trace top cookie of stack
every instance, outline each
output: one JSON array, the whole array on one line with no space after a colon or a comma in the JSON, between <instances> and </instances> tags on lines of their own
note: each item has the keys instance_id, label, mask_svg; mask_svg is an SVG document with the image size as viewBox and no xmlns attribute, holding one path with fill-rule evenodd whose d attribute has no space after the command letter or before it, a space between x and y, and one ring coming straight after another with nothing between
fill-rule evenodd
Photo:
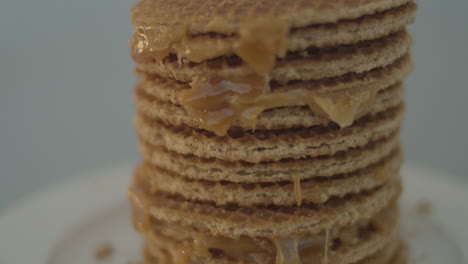
<instances>
[{"instance_id":1,"label":"top cookie of stack","mask_svg":"<svg viewBox=\"0 0 468 264\"><path fill-rule=\"evenodd\" d=\"M236 0L142 0L132 8L131 16L135 29L130 45L140 79L135 91L137 111L136 126L144 162L136 171L130 195L135 211L134 215L136 226L145 236L149 264L152 258L171 263L270 263L275 259L277 263L307 263L317 259L330 259L330 263L396 263L398 248L398 210L396 203L400 190L398 172L402 161L399 146L399 130L403 114L402 81L411 71L411 60L408 54L412 40L405 28L414 18L416 7L412 0Z\"/></svg>"}]
</instances>

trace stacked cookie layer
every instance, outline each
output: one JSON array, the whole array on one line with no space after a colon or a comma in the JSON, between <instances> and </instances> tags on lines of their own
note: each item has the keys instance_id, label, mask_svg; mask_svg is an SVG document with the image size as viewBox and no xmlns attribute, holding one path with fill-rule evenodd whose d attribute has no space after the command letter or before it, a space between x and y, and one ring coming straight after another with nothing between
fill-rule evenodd
<instances>
[{"instance_id":1,"label":"stacked cookie layer","mask_svg":"<svg viewBox=\"0 0 468 264\"><path fill-rule=\"evenodd\" d=\"M402 160L399 145L399 133L403 112L403 80L411 71L411 60L408 54L412 39L404 28L414 20L416 5L410 0L362 0L340 1L316 0L246 0L230 1L208 0L142 0L132 8L131 15L135 30L130 43L140 80L134 91L137 109L136 126L143 162L136 170L129 193L134 210L133 218L136 227L145 237L145 263L254 263L259 264L340 263L404 263L399 237L399 212L397 201L401 190L399 172Z\"/></svg>"}]
</instances>

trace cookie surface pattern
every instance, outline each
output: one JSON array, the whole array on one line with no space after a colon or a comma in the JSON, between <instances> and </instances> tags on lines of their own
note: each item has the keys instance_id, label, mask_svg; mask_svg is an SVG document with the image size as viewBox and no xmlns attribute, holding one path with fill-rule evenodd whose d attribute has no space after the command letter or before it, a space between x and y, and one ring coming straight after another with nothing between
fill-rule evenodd
<instances>
[{"instance_id":1,"label":"cookie surface pattern","mask_svg":"<svg viewBox=\"0 0 468 264\"><path fill-rule=\"evenodd\" d=\"M286 51L297 51L312 47L321 48L349 44L353 44L365 40L376 39L396 32L413 22L417 5L411 1L410 3L378 13L362 16L358 18L349 20L341 20L336 23L310 25L305 27L295 28L290 29L286 37ZM136 61L149 60L155 50L167 49L153 55L155 59L159 59L169 53L175 54L178 58L183 58L195 62L200 62L218 57L234 55L237 47L242 39L238 34L233 34L229 35L212 32L209 34L202 34L194 35L187 32L181 32L171 40L161 39L161 34L166 34L170 32L165 31L161 32L161 26L153 26L145 24L137 26L130 42L133 57ZM146 58L142 57L142 54L150 55Z\"/></svg>"},{"instance_id":2,"label":"cookie surface pattern","mask_svg":"<svg viewBox=\"0 0 468 264\"><path fill-rule=\"evenodd\" d=\"M275 17L285 16L284 20L289 20L291 27L301 27L313 24L332 23L342 19L353 19L365 15L372 14L407 4L411 0L341 0L337 1L321 0L267 0L253 1L247 0L231 1L225 0L221 1L215 0L195 0L189 2L181 0L144 0L139 2L131 9L131 20L134 25L166 25L168 31L185 24L188 33L193 34L216 32L227 34L238 32L243 21L259 17L271 16Z\"/></svg>"},{"instance_id":3,"label":"cookie surface pattern","mask_svg":"<svg viewBox=\"0 0 468 264\"><path fill-rule=\"evenodd\" d=\"M322 155L331 155L337 152L356 147L362 147L373 141L385 138L397 131L400 127L403 115L403 104L395 108L370 116L364 117L354 122L352 126L341 129L333 124L302 129L270 131L257 131L253 133L245 132L223 136L218 136L203 130L196 130L185 126L179 127L168 126L156 121L146 119L140 115L136 117L135 124L140 139L154 146L158 146L185 155L193 155L204 158L215 158L228 161L245 161L255 163L265 161L276 161L289 158L297 159Z\"/></svg>"},{"instance_id":4,"label":"cookie surface pattern","mask_svg":"<svg viewBox=\"0 0 468 264\"><path fill-rule=\"evenodd\" d=\"M241 236L258 237L280 237L303 236L307 234L315 234L330 228L344 226L362 218L369 218L396 200L400 193L401 187L399 180L393 180L380 187L354 195L350 195L343 198L331 199L322 205L312 204L304 204L300 207L277 207L273 206L263 207L214 206L213 204L185 200L177 196L173 196L160 192L152 194L138 177L134 177L134 182L129 192L129 196L134 206L149 214L156 219L170 223L192 226L200 231L222 236L236 238Z\"/></svg>"},{"instance_id":5,"label":"cookie surface pattern","mask_svg":"<svg viewBox=\"0 0 468 264\"><path fill-rule=\"evenodd\" d=\"M326 178L341 174L346 174L373 165L397 152L399 143L399 134L395 133L379 141L371 142L367 145L361 148L353 148L338 152L332 155L305 158L296 160L292 159L286 159L274 162L270 162L252 163L240 161L234 162L228 162L217 159L207 159L201 158L191 155L181 155L159 147L154 147L148 144L140 142L140 151L145 161L150 164L193 180L223 181L236 182L259 183L264 183L284 181L290 181L293 175L297 175L300 180L307 180L317 178Z\"/></svg>"},{"instance_id":6,"label":"cookie surface pattern","mask_svg":"<svg viewBox=\"0 0 468 264\"><path fill-rule=\"evenodd\" d=\"M400 153L392 153L392 155L385 160L379 163L349 174L339 175L330 178L326 180L319 179L315 180L304 181L291 177L288 182L258 183L237 183L210 181L195 181L186 179L175 174L149 165L143 165L137 170L137 174L141 175L151 187L152 192L156 192L161 191L184 197L185 199L212 202L218 205L237 204L241 206L282 205L290 206L299 205L303 203L323 203L334 197L343 197L350 194L355 194L363 191L372 189L384 184L390 179L398 174L402 159Z\"/></svg>"}]
</instances>

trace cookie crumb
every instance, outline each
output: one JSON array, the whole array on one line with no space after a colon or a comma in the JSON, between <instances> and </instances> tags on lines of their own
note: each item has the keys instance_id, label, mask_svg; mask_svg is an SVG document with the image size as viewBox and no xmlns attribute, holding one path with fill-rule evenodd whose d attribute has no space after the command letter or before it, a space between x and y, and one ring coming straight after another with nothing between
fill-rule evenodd
<instances>
[{"instance_id":1,"label":"cookie crumb","mask_svg":"<svg viewBox=\"0 0 468 264\"><path fill-rule=\"evenodd\" d=\"M104 243L97 247L94 253L94 255L95 259L100 261L103 260L104 260L112 256L114 252L114 247L109 243Z\"/></svg>"},{"instance_id":2,"label":"cookie crumb","mask_svg":"<svg viewBox=\"0 0 468 264\"><path fill-rule=\"evenodd\" d=\"M427 215L431 214L432 210L432 203L428 201L421 201L417 204L416 208L417 212L422 215Z\"/></svg>"}]
</instances>

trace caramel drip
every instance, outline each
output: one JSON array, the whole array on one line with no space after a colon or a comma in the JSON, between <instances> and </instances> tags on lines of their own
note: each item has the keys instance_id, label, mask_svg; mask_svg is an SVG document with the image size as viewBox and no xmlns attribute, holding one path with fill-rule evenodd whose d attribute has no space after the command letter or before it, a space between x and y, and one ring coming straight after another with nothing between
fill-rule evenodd
<instances>
[{"instance_id":1,"label":"caramel drip","mask_svg":"<svg viewBox=\"0 0 468 264\"><path fill-rule=\"evenodd\" d=\"M190 39L190 42L186 37L179 42L172 45L172 50L181 57L179 59L185 58L191 61L199 63L209 58L221 57L221 56L233 53L231 48L234 44L234 40L224 40L225 43L218 41L211 41L207 42L202 38L196 38ZM230 45L226 45L227 42Z\"/></svg>"},{"instance_id":2,"label":"caramel drip","mask_svg":"<svg viewBox=\"0 0 468 264\"><path fill-rule=\"evenodd\" d=\"M297 206L301 206L302 202L302 194L301 181L301 177L299 173L294 172L292 176L294 184L294 195L296 202Z\"/></svg>"},{"instance_id":3,"label":"caramel drip","mask_svg":"<svg viewBox=\"0 0 468 264\"><path fill-rule=\"evenodd\" d=\"M251 129L256 129L257 116L265 110L282 107L307 105L317 114L325 117L343 127L348 126L368 108L376 94L376 89L357 88L352 91L341 91L326 93L304 89L300 89L270 93L269 81L267 75L272 69L278 56L285 56L287 48L288 22L280 18L263 17L244 22L240 29L239 37L231 40L210 41L208 45L204 38L190 37L185 25L170 28L163 25L155 27L141 25L136 28L130 43L132 50L132 56L135 61L143 64L160 61L171 53L179 54L179 64L183 57L195 62L200 62L211 56L220 56L234 52L242 58L258 75L248 76L241 79L219 79L209 80L203 77L196 79L191 83L192 89L184 91L180 94L180 102L186 110L199 119L201 127L218 135L225 135L231 126L238 123ZM210 27L228 30L222 20L213 23Z\"/></svg>"},{"instance_id":4,"label":"caramel drip","mask_svg":"<svg viewBox=\"0 0 468 264\"><path fill-rule=\"evenodd\" d=\"M266 74L271 71L275 63L277 56L284 56L287 49L288 24L283 20L278 18L264 17L246 22L240 27L240 41L235 46L235 53L241 57L257 74Z\"/></svg>"},{"instance_id":5,"label":"caramel drip","mask_svg":"<svg viewBox=\"0 0 468 264\"><path fill-rule=\"evenodd\" d=\"M176 53L180 58L178 59L186 58L191 61L199 63L207 59L229 55L234 53L238 55L258 74L265 74L271 71L275 63L277 56L285 56L287 48L287 36L289 29L288 23L282 19L267 17L269 18L264 17L244 22L239 33L239 38L220 38L207 42L204 37L192 37L188 35L186 26L182 25L178 27L169 27L162 25L155 27L144 25L137 26L129 43L132 48L132 58L138 63L144 64L150 63L154 60L160 60L172 53ZM222 19L212 20L209 26L216 32L229 31L228 25Z\"/></svg>"},{"instance_id":6,"label":"caramel drip","mask_svg":"<svg viewBox=\"0 0 468 264\"><path fill-rule=\"evenodd\" d=\"M142 179L136 177L128 193L133 206L134 222L137 230L147 232L152 229L156 230L156 237L161 230L170 237L174 237L179 241L178 248L178 254L175 264L186 264L191 263L193 257L210 257L218 253L230 258L238 260L242 263L269 264L288 264L317 263L327 264L334 261L332 257L329 261L329 249L330 241L338 237L343 243L352 245L358 242L360 238L360 230L369 228L383 230L390 222L394 222L397 217L395 210L384 210L372 219L361 219L349 226L343 227L338 230L325 229L325 241L322 233L306 237L295 237L276 239L255 238L247 237L232 238L220 236L214 236L208 233L199 232L180 226L174 228L172 224L150 219L151 198L148 184ZM169 228L174 230L165 230Z\"/></svg>"},{"instance_id":7,"label":"caramel drip","mask_svg":"<svg viewBox=\"0 0 468 264\"><path fill-rule=\"evenodd\" d=\"M252 127L255 125L256 117L262 110L256 104L250 103L253 99L257 98L268 89L266 77L252 76L241 81L235 82L221 79L213 81L208 81L203 78L196 80L192 83L192 89L186 90L181 93L179 98L181 103L185 108L199 119L202 127L219 135L224 135L234 122L239 121Z\"/></svg>"},{"instance_id":8,"label":"caramel drip","mask_svg":"<svg viewBox=\"0 0 468 264\"><path fill-rule=\"evenodd\" d=\"M302 263L299 256L298 239L296 238L284 238L282 239L278 239L273 241L277 249L276 262L274 263L279 264L300 264Z\"/></svg>"},{"instance_id":9,"label":"caramel drip","mask_svg":"<svg viewBox=\"0 0 468 264\"><path fill-rule=\"evenodd\" d=\"M133 224L136 230L140 232L145 232L150 226L151 218L149 212L148 202L144 200L146 196L143 194L145 191L137 185L133 185L128 191L128 195L129 199L133 201L132 211L133 217Z\"/></svg>"},{"instance_id":10,"label":"caramel drip","mask_svg":"<svg viewBox=\"0 0 468 264\"><path fill-rule=\"evenodd\" d=\"M350 92L337 91L332 93L322 95L318 94L314 96L313 102L309 102L309 106L313 109L312 104L316 104L322 112L326 114L328 118L343 127L351 125L356 117L362 114L363 110L369 108L372 104L374 98L376 97L377 91L376 89L365 89L361 89Z\"/></svg>"},{"instance_id":11,"label":"caramel drip","mask_svg":"<svg viewBox=\"0 0 468 264\"><path fill-rule=\"evenodd\" d=\"M324 243L323 238L320 236L322 235L318 235L314 237L310 237L302 238L299 242L300 256L303 263L321 263L323 259L323 253Z\"/></svg>"},{"instance_id":12,"label":"caramel drip","mask_svg":"<svg viewBox=\"0 0 468 264\"><path fill-rule=\"evenodd\" d=\"M176 27L169 27L161 25L157 27L145 26L137 26L129 43L132 48L131 54L133 59L138 63L146 64L151 62L154 60L161 60L170 54L174 49L172 45L186 37L186 29L184 26Z\"/></svg>"},{"instance_id":13,"label":"caramel drip","mask_svg":"<svg viewBox=\"0 0 468 264\"><path fill-rule=\"evenodd\" d=\"M329 260L328 258L329 244L330 229L326 229L325 234L325 241L324 256L322 262L322 264L328 264Z\"/></svg>"},{"instance_id":14,"label":"caramel drip","mask_svg":"<svg viewBox=\"0 0 468 264\"><path fill-rule=\"evenodd\" d=\"M357 230L353 228L343 228L338 236L339 239L344 243L352 245L358 243L359 239L358 230Z\"/></svg>"},{"instance_id":15,"label":"caramel drip","mask_svg":"<svg viewBox=\"0 0 468 264\"><path fill-rule=\"evenodd\" d=\"M176 256L175 264L186 264L191 263L192 257L212 258L216 252L226 257L238 260L241 263L270 264L288 264L317 263L326 264L330 263L329 254L330 246L330 242L333 237L341 238L340 234L347 231L343 230L333 232L327 228L324 233L308 237L297 238L265 239L256 239L248 237L232 238L218 236L214 236L204 233L193 233L193 239L185 240L179 244L179 255ZM360 227L366 226L369 224L366 220L355 224L357 226L351 226L347 228L357 230L353 233L356 237L352 240L359 239L358 231ZM343 239L342 242L347 244L349 242ZM180 232L186 232L181 229Z\"/></svg>"},{"instance_id":16,"label":"caramel drip","mask_svg":"<svg viewBox=\"0 0 468 264\"><path fill-rule=\"evenodd\" d=\"M306 263L318 263L325 260L320 257L323 247L323 240L319 240L319 237L291 238L274 239L270 241L276 248L276 254L274 249L270 248L271 244L262 244L254 239L246 237L235 239L223 237L215 237L200 233L196 234L190 245L186 243L181 244L180 255L177 256L176 264L186 264L190 263L190 257L195 256L208 258L212 257L211 249L221 252L224 256L243 261L243 263L268 264L302 264L301 258ZM327 237L325 243L325 248L328 248L328 242L329 238ZM327 259L327 252L325 252L325 259ZM274 259L275 253L277 257Z\"/></svg>"},{"instance_id":17,"label":"caramel drip","mask_svg":"<svg viewBox=\"0 0 468 264\"><path fill-rule=\"evenodd\" d=\"M256 264L270 264L272 252L265 248L260 247L256 241L250 238L245 237L241 237L237 239L233 239L222 237L208 236L208 235L199 233L195 236L193 246L193 254L202 257L211 257L210 248L214 248L223 252L223 255L233 258L238 258L240 257L248 262L255 261Z\"/></svg>"},{"instance_id":18,"label":"caramel drip","mask_svg":"<svg viewBox=\"0 0 468 264\"><path fill-rule=\"evenodd\" d=\"M221 136L226 134L230 127L237 122L251 129L255 129L256 119L265 110L282 107L308 105L317 115L325 117L343 127L351 125L354 120L366 112L371 106L378 91L374 88L364 87L328 92L323 92L301 88L289 90L270 92L267 77L252 76L240 80L227 80L223 79L211 80L200 78L191 83L192 89L182 91L179 97L180 101L186 110L199 119L201 127Z\"/></svg>"},{"instance_id":19,"label":"caramel drip","mask_svg":"<svg viewBox=\"0 0 468 264\"><path fill-rule=\"evenodd\" d=\"M187 264L189 263L191 258L194 254L194 250L192 246L189 245L189 243L182 243L181 248L180 246L179 254L177 254L175 260L175 264Z\"/></svg>"}]
</instances>

